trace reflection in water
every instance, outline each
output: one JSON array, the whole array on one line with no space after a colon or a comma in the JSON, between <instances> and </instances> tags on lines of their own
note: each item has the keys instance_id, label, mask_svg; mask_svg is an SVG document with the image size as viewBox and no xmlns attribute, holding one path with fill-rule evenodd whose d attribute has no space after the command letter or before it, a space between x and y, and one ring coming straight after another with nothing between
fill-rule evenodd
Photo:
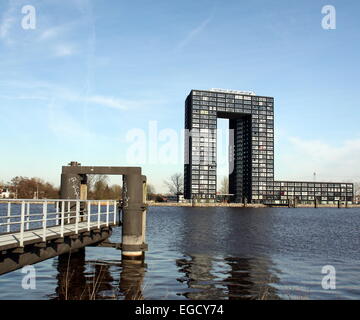
<instances>
[{"instance_id":1,"label":"reflection in water","mask_svg":"<svg viewBox=\"0 0 360 320\"><path fill-rule=\"evenodd\" d=\"M271 262L264 259L249 259L233 257L225 258L225 260L231 269L228 277L224 280L227 283L229 299L276 299L280 298L276 294L276 289L270 285L279 281L279 280L270 270Z\"/></svg>"},{"instance_id":2,"label":"reflection in water","mask_svg":"<svg viewBox=\"0 0 360 320\"><path fill-rule=\"evenodd\" d=\"M249 259L234 257L222 257L203 254L194 254L176 260L176 267L182 276L176 280L185 287L181 295L188 299L278 299L276 291L270 284L278 282L277 278L270 273L271 262L265 259ZM85 261L85 250L81 250L75 253L59 256L57 267L58 272L57 277L58 284L56 290L55 299L66 300L124 299L129 300L143 300L146 296L144 285L144 278L147 271L147 265L140 261ZM116 275L112 267L116 266L119 277L115 279Z\"/></svg>"},{"instance_id":3,"label":"reflection in water","mask_svg":"<svg viewBox=\"0 0 360 320\"><path fill-rule=\"evenodd\" d=\"M123 299L136 300L143 299L142 287L146 266L143 262L121 261L123 262L85 261L85 250L83 249L78 251L62 255L58 257L57 270L57 287L53 298L61 300L89 300L112 299ZM120 280L116 281L113 277L114 273L109 269L113 266L121 266Z\"/></svg>"},{"instance_id":4,"label":"reflection in water","mask_svg":"<svg viewBox=\"0 0 360 320\"><path fill-rule=\"evenodd\" d=\"M101 263L92 264L93 269L90 273L86 271L85 262L85 250L83 249L68 254L64 254L58 257L58 262L57 267L58 273L57 277L58 285L56 289L56 299L65 300L84 300L109 299L114 296L108 294L108 292L112 292L112 287L111 283L113 280L109 270L109 265Z\"/></svg>"},{"instance_id":5,"label":"reflection in water","mask_svg":"<svg viewBox=\"0 0 360 320\"><path fill-rule=\"evenodd\" d=\"M276 291L270 284L279 281L276 277L271 275L268 262L265 260L230 257L224 259L197 254L190 256L190 259L178 259L176 262L179 272L185 275L177 280L186 284L190 290L182 295L189 299L278 299Z\"/></svg>"},{"instance_id":6,"label":"reflection in water","mask_svg":"<svg viewBox=\"0 0 360 320\"><path fill-rule=\"evenodd\" d=\"M18 290L24 274L20 270L1 276L0 299L42 299L46 298L63 299L237 299L308 299L359 299L360 286L358 262L360 258L360 239L358 235L360 227L359 209L329 209L325 208L311 209L268 208L262 209L240 208L214 208L150 207L148 218L148 238L150 251L146 255L146 265L122 264L119 251L109 248L86 247L86 258L83 252L72 253L70 257L66 255L35 264L37 275L37 288L29 295L28 290ZM322 290L321 283L323 276L321 272L322 266L331 264L340 272L336 291ZM121 238L121 228L113 228L112 242L119 242Z\"/></svg>"},{"instance_id":7,"label":"reflection in water","mask_svg":"<svg viewBox=\"0 0 360 320\"><path fill-rule=\"evenodd\" d=\"M81 299L86 291L85 289L86 285L85 270L85 250L83 249L72 253L60 255L58 258L58 262L57 266L58 274L56 278L58 282L58 285L56 289L56 298L62 300L68 300Z\"/></svg>"},{"instance_id":8,"label":"reflection in water","mask_svg":"<svg viewBox=\"0 0 360 320\"><path fill-rule=\"evenodd\" d=\"M262 242L269 244L272 242L271 233L267 232L273 228L273 219L265 218L254 215L260 211L243 211L232 208L223 209L193 208L192 212L185 212L181 219L182 239L178 242L179 250L184 253L185 258L176 260L176 264L180 273L185 275L177 281L186 283L189 290L182 295L189 299L278 299L271 282L278 282L273 270L274 262L264 254L256 252L257 248L261 248Z\"/></svg>"},{"instance_id":9,"label":"reflection in water","mask_svg":"<svg viewBox=\"0 0 360 320\"><path fill-rule=\"evenodd\" d=\"M142 290L144 277L146 269L146 264L141 261L122 261L122 270L121 274L119 287L122 294L126 300L142 300L144 299Z\"/></svg>"},{"instance_id":10,"label":"reflection in water","mask_svg":"<svg viewBox=\"0 0 360 320\"><path fill-rule=\"evenodd\" d=\"M220 286L216 281L216 275L212 273L212 260L210 256L204 255L195 255L190 257L190 260L184 259L177 259L176 264L179 268L179 272L184 273L184 277L178 279L178 281L187 283L188 288L195 289L194 291L183 293L184 296L189 299L219 299L219 297L225 296L224 287Z\"/></svg>"}]
</instances>

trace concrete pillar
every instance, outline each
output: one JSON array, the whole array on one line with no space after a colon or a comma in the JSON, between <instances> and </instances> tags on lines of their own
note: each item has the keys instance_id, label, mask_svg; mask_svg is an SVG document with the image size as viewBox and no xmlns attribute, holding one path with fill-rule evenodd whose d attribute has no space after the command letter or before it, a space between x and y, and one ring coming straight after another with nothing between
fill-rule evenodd
<instances>
[{"instance_id":1,"label":"concrete pillar","mask_svg":"<svg viewBox=\"0 0 360 320\"><path fill-rule=\"evenodd\" d=\"M146 208L147 192L147 181L146 176L142 176L143 195L143 203L145 206L145 207L143 211L142 224L143 242L144 243L146 243L146 218L147 212Z\"/></svg>"},{"instance_id":2,"label":"concrete pillar","mask_svg":"<svg viewBox=\"0 0 360 320\"><path fill-rule=\"evenodd\" d=\"M81 179L80 175L76 174L61 174L60 199L80 199ZM70 210L75 213L72 213L71 216L75 216L76 204L75 200L74 202L70 202ZM70 222L70 223L74 223L76 219L72 218L71 217ZM65 223L69 222L68 221L66 213L65 216ZM65 203L65 213L67 210L67 206Z\"/></svg>"},{"instance_id":3,"label":"concrete pillar","mask_svg":"<svg viewBox=\"0 0 360 320\"><path fill-rule=\"evenodd\" d=\"M81 179L80 175L76 174L61 174L61 180L60 195L61 199L80 199L80 191Z\"/></svg>"},{"instance_id":4,"label":"concrete pillar","mask_svg":"<svg viewBox=\"0 0 360 320\"><path fill-rule=\"evenodd\" d=\"M123 175L123 215L122 238L122 258L125 260L142 260L144 257L143 249L145 244L146 203L144 201L145 194L144 196L144 181L143 176L131 174L131 175Z\"/></svg>"}]
</instances>

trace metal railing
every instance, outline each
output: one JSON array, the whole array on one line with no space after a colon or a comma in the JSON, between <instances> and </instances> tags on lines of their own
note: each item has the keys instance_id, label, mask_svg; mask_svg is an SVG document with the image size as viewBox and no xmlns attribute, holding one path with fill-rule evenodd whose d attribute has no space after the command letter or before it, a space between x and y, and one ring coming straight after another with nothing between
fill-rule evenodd
<instances>
[{"instance_id":1,"label":"metal railing","mask_svg":"<svg viewBox=\"0 0 360 320\"><path fill-rule=\"evenodd\" d=\"M48 228L60 226L60 236L64 238L65 226L71 225L75 227L75 234L79 234L79 226L84 227L84 224L89 232L92 226L102 227L111 225L110 223L115 225L117 221L117 215L118 201L112 200L70 200L48 199L44 200L12 199L0 199L0 235L16 233L20 233L19 237L20 247L24 246L24 232L32 230L41 230L42 234L42 241L46 241Z\"/></svg>"}]
</instances>

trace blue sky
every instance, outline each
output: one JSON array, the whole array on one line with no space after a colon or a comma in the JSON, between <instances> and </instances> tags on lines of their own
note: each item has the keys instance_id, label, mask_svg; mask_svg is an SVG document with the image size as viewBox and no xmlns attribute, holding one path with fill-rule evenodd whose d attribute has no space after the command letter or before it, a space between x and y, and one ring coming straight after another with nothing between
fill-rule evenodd
<instances>
[{"instance_id":1,"label":"blue sky","mask_svg":"<svg viewBox=\"0 0 360 320\"><path fill-rule=\"evenodd\" d=\"M127 153L131 144L125 137L136 128L143 130L148 139L149 121L157 121L158 131L170 129L180 133L184 123L184 100L191 89L223 88L254 91L258 94L275 97L275 175L277 179L311 179L315 171L319 180L360 180L359 78L360 70L359 53L360 21L358 17L360 6L358 1L323 0L181 1L122 1L76 0L51 1L47 0L1 0L0 5L0 103L1 153L0 180L6 181L15 175L39 176L58 185L61 166L74 159L85 165L137 165L128 161ZM183 148L181 143L178 148L178 162L168 165L149 160L143 165L144 171L158 191L166 191L162 181L174 172L183 172ZM324 30L321 26L323 15L320 11L324 5L333 5L336 9L336 30ZM21 9L26 4L36 8L36 29L24 30L21 26L22 14ZM150 157L152 147L146 142L146 153ZM167 142L159 139L158 147Z\"/></svg>"}]
</instances>

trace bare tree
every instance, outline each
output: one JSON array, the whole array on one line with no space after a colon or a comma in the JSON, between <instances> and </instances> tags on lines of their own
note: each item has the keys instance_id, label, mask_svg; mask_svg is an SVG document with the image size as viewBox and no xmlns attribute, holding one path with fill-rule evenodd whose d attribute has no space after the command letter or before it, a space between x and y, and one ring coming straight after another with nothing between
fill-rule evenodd
<instances>
[{"instance_id":1,"label":"bare tree","mask_svg":"<svg viewBox=\"0 0 360 320\"><path fill-rule=\"evenodd\" d=\"M27 199L39 198L40 199L45 198L52 199L59 198L59 189L53 186L51 183L43 181L42 179L35 177L31 178L23 177L17 177L19 176L13 178L9 184L11 191L15 193L18 198Z\"/></svg>"},{"instance_id":2,"label":"bare tree","mask_svg":"<svg viewBox=\"0 0 360 320\"><path fill-rule=\"evenodd\" d=\"M355 197L354 201L357 201L357 198L360 197L360 182L355 182L354 185L354 197Z\"/></svg>"},{"instance_id":3,"label":"bare tree","mask_svg":"<svg viewBox=\"0 0 360 320\"><path fill-rule=\"evenodd\" d=\"M88 190L90 191L94 191L95 186L97 182L102 182L100 183L107 184L108 182L108 176L106 175L99 175L89 174L91 175L87 175L87 180Z\"/></svg>"},{"instance_id":4,"label":"bare tree","mask_svg":"<svg viewBox=\"0 0 360 320\"><path fill-rule=\"evenodd\" d=\"M120 200L122 197L122 187L120 185L116 184L115 184L110 187L109 199L114 200Z\"/></svg>"},{"instance_id":5,"label":"bare tree","mask_svg":"<svg viewBox=\"0 0 360 320\"><path fill-rule=\"evenodd\" d=\"M156 192L154 186L152 184L148 183L147 186L147 199L150 200L155 200L156 196Z\"/></svg>"},{"instance_id":6,"label":"bare tree","mask_svg":"<svg viewBox=\"0 0 360 320\"><path fill-rule=\"evenodd\" d=\"M228 194L229 192L229 181L228 176L227 178L226 176L222 178L220 187L219 192L222 194Z\"/></svg>"},{"instance_id":7,"label":"bare tree","mask_svg":"<svg viewBox=\"0 0 360 320\"><path fill-rule=\"evenodd\" d=\"M175 173L170 177L168 181L164 181L165 184L168 188L170 193L171 193L177 196L177 203L179 200L179 195L183 194L183 177L181 173Z\"/></svg>"}]
</instances>

